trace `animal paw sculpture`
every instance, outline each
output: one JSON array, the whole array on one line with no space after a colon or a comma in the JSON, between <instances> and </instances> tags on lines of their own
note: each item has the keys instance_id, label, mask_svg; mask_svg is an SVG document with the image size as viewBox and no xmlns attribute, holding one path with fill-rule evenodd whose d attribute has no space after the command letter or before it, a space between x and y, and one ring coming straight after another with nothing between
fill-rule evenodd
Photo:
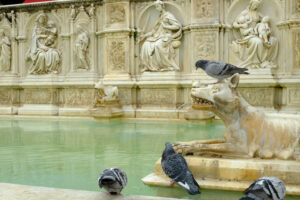
<instances>
[{"instance_id":1,"label":"animal paw sculpture","mask_svg":"<svg viewBox=\"0 0 300 200\"><path fill-rule=\"evenodd\" d=\"M173 144L175 150L184 155L190 154L226 157L250 157L248 158L256 157L268 159L272 158L287 159L295 159L299 156L296 149L300 147L300 129L298 121L276 119L272 119L263 112L258 110L246 102L246 101L240 94L237 89L239 82L239 75L235 73L227 82L211 85L201 88L193 88L191 94L193 101L193 108L201 110L208 110L214 112L225 124L226 128L226 132L223 139L208 140L204 141L181 142Z\"/></svg>"}]
</instances>

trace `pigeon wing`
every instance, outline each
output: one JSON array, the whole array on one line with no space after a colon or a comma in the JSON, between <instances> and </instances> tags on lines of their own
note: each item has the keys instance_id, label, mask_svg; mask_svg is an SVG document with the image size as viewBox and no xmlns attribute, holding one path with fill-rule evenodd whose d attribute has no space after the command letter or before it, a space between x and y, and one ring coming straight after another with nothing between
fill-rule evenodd
<instances>
[{"instance_id":1,"label":"pigeon wing","mask_svg":"<svg viewBox=\"0 0 300 200\"><path fill-rule=\"evenodd\" d=\"M179 176L183 173L184 173L187 166L186 162L182 156L178 154L174 154L169 156L162 162L162 165L163 169L167 176L171 178L172 179L174 179Z\"/></svg>"}]
</instances>

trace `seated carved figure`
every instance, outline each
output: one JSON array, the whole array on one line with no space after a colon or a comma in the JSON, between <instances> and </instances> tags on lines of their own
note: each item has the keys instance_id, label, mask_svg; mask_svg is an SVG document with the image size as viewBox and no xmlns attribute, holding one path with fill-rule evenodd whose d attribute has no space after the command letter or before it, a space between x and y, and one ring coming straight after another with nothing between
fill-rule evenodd
<instances>
[{"instance_id":1,"label":"seated carved figure","mask_svg":"<svg viewBox=\"0 0 300 200\"><path fill-rule=\"evenodd\" d=\"M193 108L201 110L210 110L220 117L225 124L226 128L226 132L223 139L175 143L174 148L177 152L185 155L189 154L227 157L253 158L251 157L268 158L291 159L296 159L300 158L297 154L297 148L300 148L300 130L299 121L273 119L271 118L247 103L237 90L239 82L239 75L235 74L227 82L211 85L201 88L193 88L191 93L193 101Z\"/></svg>"}]
</instances>

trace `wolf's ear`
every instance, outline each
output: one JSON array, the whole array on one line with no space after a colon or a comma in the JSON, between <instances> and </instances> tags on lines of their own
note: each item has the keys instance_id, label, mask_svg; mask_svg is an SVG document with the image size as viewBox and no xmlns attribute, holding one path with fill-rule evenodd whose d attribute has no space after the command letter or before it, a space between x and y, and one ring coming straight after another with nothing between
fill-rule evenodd
<instances>
[{"instance_id":1,"label":"wolf's ear","mask_svg":"<svg viewBox=\"0 0 300 200\"><path fill-rule=\"evenodd\" d=\"M229 83L230 87L233 88L237 88L238 86L240 77L238 73L234 74L231 78L230 76Z\"/></svg>"}]
</instances>

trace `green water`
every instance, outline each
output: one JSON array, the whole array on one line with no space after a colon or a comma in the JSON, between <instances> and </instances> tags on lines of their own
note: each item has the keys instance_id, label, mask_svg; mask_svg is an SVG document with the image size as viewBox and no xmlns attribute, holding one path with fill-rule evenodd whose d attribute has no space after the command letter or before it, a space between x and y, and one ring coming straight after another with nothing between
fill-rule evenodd
<instances>
[{"instance_id":1,"label":"green water","mask_svg":"<svg viewBox=\"0 0 300 200\"><path fill-rule=\"evenodd\" d=\"M99 173L106 168L117 166L126 171L128 178L128 185L122 193L127 194L171 197L208 200L237 200L242 194L238 192L203 190L201 195L193 196L188 195L185 191L179 188L157 187L150 187L142 183L140 179L154 171L154 164L161 155L166 141L186 141L222 137L225 127L220 123L209 123L205 124L176 122L122 121L100 122L84 119L0 119L0 182L5 182L38 186L99 191L97 180ZM289 197L285 199L298 199L295 197Z\"/></svg>"}]
</instances>

